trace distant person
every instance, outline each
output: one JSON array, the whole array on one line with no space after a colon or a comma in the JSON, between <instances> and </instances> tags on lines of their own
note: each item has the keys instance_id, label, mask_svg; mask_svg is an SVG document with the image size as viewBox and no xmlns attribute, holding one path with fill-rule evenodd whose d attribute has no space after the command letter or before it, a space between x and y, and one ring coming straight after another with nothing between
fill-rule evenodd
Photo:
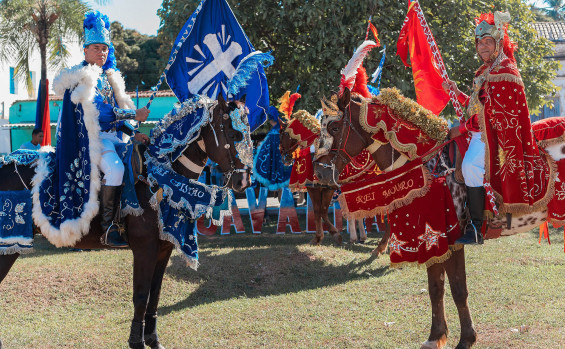
<instances>
[{"instance_id":1,"label":"distant person","mask_svg":"<svg viewBox=\"0 0 565 349\"><path fill-rule=\"evenodd\" d=\"M21 145L19 149L35 150L39 150L41 148L41 144L43 141L44 136L44 132L40 129L35 128L32 132L32 140Z\"/></svg>"}]
</instances>

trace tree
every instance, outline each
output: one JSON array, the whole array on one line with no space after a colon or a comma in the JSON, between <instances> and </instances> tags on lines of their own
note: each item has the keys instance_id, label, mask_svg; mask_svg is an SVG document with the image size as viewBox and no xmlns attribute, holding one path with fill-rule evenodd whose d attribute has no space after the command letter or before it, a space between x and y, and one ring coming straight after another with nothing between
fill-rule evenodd
<instances>
[{"instance_id":1,"label":"tree","mask_svg":"<svg viewBox=\"0 0 565 349\"><path fill-rule=\"evenodd\" d=\"M340 72L356 48L364 39L368 16L372 14L382 43L387 45L387 62L383 74L381 87L397 87L410 97L415 97L413 81L411 70L404 68L399 58L395 56L398 35L407 11L407 2L394 0L308 0L287 0L283 2L266 0L240 0L236 2L230 1L230 5L256 49L264 51L272 50L276 63L267 70L272 103L286 90L295 90L298 84L303 98L301 108L307 108L312 112L320 107L319 99L337 88L340 80ZM543 97L555 93L555 85L550 81L555 75L559 63L542 59L552 53L552 43L545 39L538 38L531 24L536 19L529 6L520 0L435 0L421 0L421 5L442 54L451 79L459 83L460 88L469 92L474 72L480 65L474 48L474 18L482 12L497 10L508 10L513 18L510 30L511 37L519 46L516 56L526 88L530 108L534 111L546 102ZM157 39L161 44L160 52L166 60L176 36L199 2L195 0L164 0L158 14L162 20ZM369 74L375 70L380 58L379 50L374 50L364 62Z\"/></svg>"},{"instance_id":2,"label":"tree","mask_svg":"<svg viewBox=\"0 0 565 349\"><path fill-rule=\"evenodd\" d=\"M541 9L551 18L556 21L560 21L564 20L565 8L565 0L544 0L543 2L546 6Z\"/></svg>"},{"instance_id":3,"label":"tree","mask_svg":"<svg viewBox=\"0 0 565 349\"><path fill-rule=\"evenodd\" d=\"M164 66L157 51L159 47L156 37L141 34L135 30L124 28L120 22L113 22L111 25L111 31L112 41L114 45L117 64L125 79L126 87L131 90L140 85L147 84L147 86L151 86L157 82Z\"/></svg>"},{"instance_id":4,"label":"tree","mask_svg":"<svg viewBox=\"0 0 565 349\"><path fill-rule=\"evenodd\" d=\"M82 38L84 13L90 9L83 1L77 0L1 0L0 5L0 63L16 58L15 78L26 81L28 94L32 96L33 90L30 76L29 61L33 52L39 50L41 61L41 91L45 91L48 63L56 67L64 65L69 53L63 42L64 39ZM44 100L44 92L40 97Z\"/></svg>"}]
</instances>

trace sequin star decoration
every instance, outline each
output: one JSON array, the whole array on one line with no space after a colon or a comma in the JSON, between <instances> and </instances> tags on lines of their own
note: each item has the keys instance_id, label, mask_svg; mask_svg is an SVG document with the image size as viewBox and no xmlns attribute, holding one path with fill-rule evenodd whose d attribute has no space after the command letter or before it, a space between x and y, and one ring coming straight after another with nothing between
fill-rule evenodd
<instances>
[{"instance_id":1,"label":"sequin star decoration","mask_svg":"<svg viewBox=\"0 0 565 349\"><path fill-rule=\"evenodd\" d=\"M396 253L400 256L402 256L402 248L407 242L402 241L397 239L396 235L393 232L390 237L389 242L390 253Z\"/></svg>"},{"instance_id":2,"label":"sequin star decoration","mask_svg":"<svg viewBox=\"0 0 565 349\"><path fill-rule=\"evenodd\" d=\"M424 234L421 235L417 238L420 240L424 243L426 244L426 250L429 251L432 247L437 246L438 246L438 241L439 237L443 237L446 235L439 231L434 231L428 223L427 222L425 226L425 230Z\"/></svg>"}]
</instances>

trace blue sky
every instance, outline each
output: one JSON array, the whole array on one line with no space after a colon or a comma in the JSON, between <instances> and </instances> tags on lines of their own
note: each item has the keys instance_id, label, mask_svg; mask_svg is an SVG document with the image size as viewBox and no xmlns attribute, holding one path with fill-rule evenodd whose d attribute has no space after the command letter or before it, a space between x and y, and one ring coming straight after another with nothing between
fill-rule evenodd
<instances>
[{"instance_id":1,"label":"blue sky","mask_svg":"<svg viewBox=\"0 0 565 349\"><path fill-rule=\"evenodd\" d=\"M93 9L98 10L107 15L111 21L119 21L127 28L134 29L143 34L152 35L156 35L159 27L159 18L157 15L157 9L161 6L162 0L110 0L105 2L108 4L100 5L92 0L86 1Z\"/></svg>"}]
</instances>

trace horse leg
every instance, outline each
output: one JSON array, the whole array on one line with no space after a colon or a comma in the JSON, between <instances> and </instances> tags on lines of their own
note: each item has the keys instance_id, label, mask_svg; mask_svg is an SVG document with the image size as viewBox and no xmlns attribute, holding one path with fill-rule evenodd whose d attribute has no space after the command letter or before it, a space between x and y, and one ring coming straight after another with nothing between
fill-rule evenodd
<instances>
[{"instance_id":1,"label":"horse leg","mask_svg":"<svg viewBox=\"0 0 565 349\"><path fill-rule=\"evenodd\" d=\"M437 263L427 268L429 293L432 310L432 324L428 340L422 344L421 349L437 349L442 348L446 345L448 330L445 315L444 303L445 283L445 271L443 263ZM449 263L449 260L444 263Z\"/></svg>"},{"instance_id":2,"label":"horse leg","mask_svg":"<svg viewBox=\"0 0 565 349\"><path fill-rule=\"evenodd\" d=\"M157 260L159 242L152 239L142 244L137 245L137 241L130 236L130 243L134 257L133 262L133 293L134 315L132 322L129 339L128 340L130 348L137 349L145 349L144 336L145 315L152 285L153 276L155 272Z\"/></svg>"},{"instance_id":3,"label":"horse leg","mask_svg":"<svg viewBox=\"0 0 565 349\"><path fill-rule=\"evenodd\" d=\"M355 223L356 223L355 219L351 218L347 220L347 224L348 230L350 237L350 243L353 244L357 242L357 235Z\"/></svg>"},{"instance_id":4,"label":"horse leg","mask_svg":"<svg viewBox=\"0 0 565 349\"><path fill-rule=\"evenodd\" d=\"M315 221L316 228L316 232L314 237L309 244L313 245L319 245L323 242L324 235L322 223L321 202L321 189L317 188L308 188L308 194L310 197L313 206Z\"/></svg>"},{"instance_id":5,"label":"horse leg","mask_svg":"<svg viewBox=\"0 0 565 349\"><path fill-rule=\"evenodd\" d=\"M321 196L321 209L323 213L322 216L323 222L328 225L330 234L334 240L334 241L337 246L341 246L342 242L342 237L337 229L329 219L328 215L329 209L335 190L336 189L326 188L322 189ZM323 230L323 224L322 227Z\"/></svg>"},{"instance_id":6,"label":"horse leg","mask_svg":"<svg viewBox=\"0 0 565 349\"><path fill-rule=\"evenodd\" d=\"M361 218L356 220L359 228L360 238L360 243L362 243L362 244L366 241L367 237L367 233L364 226L363 218Z\"/></svg>"},{"instance_id":7,"label":"horse leg","mask_svg":"<svg viewBox=\"0 0 565 349\"><path fill-rule=\"evenodd\" d=\"M445 268L448 277L452 295L457 308L460 321L461 331L460 340L456 348L458 349L471 348L477 339L477 333L474 328L472 319L468 303L468 290L466 280L464 249L462 247L461 249L453 252L451 257L445 264Z\"/></svg>"},{"instance_id":8,"label":"horse leg","mask_svg":"<svg viewBox=\"0 0 565 349\"><path fill-rule=\"evenodd\" d=\"M381 239L377 247L372 251L372 255L377 256L384 254L387 248L390 235L390 226L387 224L385 224L385 233Z\"/></svg>"},{"instance_id":9,"label":"horse leg","mask_svg":"<svg viewBox=\"0 0 565 349\"><path fill-rule=\"evenodd\" d=\"M163 277L171 255L174 245L165 241L160 241L160 249L158 255L155 269L152 280L150 294L145 317L144 340L145 344L151 348L164 349L164 347L160 344L157 333L157 309L159 301Z\"/></svg>"},{"instance_id":10,"label":"horse leg","mask_svg":"<svg viewBox=\"0 0 565 349\"><path fill-rule=\"evenodd\" d=\"M4 255L0 255L0 283L2 282L19 256L21 254L17 253L13 253L15 254Z\"/></svg>"}]
</instances>

